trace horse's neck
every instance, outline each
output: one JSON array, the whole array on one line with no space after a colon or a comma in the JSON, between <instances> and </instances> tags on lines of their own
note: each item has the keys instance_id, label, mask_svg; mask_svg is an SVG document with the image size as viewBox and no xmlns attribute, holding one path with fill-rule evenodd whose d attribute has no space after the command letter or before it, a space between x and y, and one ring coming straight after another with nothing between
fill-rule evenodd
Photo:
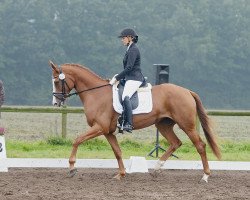
<instances>
[{"instance_id":1,"label":"horse's neck","mask_svg":"<svg viewBox=\"0 0 250 200\"><path fill-rule=\"evenodd\" d=\"M74 73L75 73L75 87L77 88L75 88L78 92L89 89L102 85L104 85L106 82L98 76L89 70L84 68L83 69L79 68L81 69L76 69Z\"/></svg>"},{"instance_id":2,"label":"horse's neck","mask_svg":"<svg viewBox=\"0 0 250 200\"><path fill-rule=\"evenodd\" d=\"M92 126L97 114L101 110L109 109L110 111L110 106L112 106L112 90L110 86L105 86L100 88L96 88L96 87L101 86L108 84L108 82L93 74L87 70L86 72L77 75L77 82L76 80L77 91L80 92L85 90L89 90L79 94L81 101L84 106L85 114L89 125ZM91 90L88 89L93 89Z\"/></svg>"},{"instance_id":3,"label":"horse's neck","mask_svg":"<svg viewBox=\"0 0 250 200\"><path fill-rule=\"evenodd\" d=\"M103 97L106 91L105 92L105 87L101 88L95 88L101 86L102 86L109 83L108 82L104 80L89 70L85 68L76 68L78 67L74 68L75 83L75 87L76 91L80 93L79 96L82 102L83 104L84 102L84 108L88 102L90 102L94 103L96 101L100 101L104 100ZM83 92L81 92L86 90L90 90L89 91Z\"/></svg>"}]
</instances>

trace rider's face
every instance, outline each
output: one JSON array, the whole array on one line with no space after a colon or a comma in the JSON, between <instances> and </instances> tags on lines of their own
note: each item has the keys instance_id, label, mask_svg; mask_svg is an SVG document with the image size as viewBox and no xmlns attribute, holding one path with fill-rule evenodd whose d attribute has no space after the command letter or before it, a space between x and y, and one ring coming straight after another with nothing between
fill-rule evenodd
<instances>
[{"instance_id":1,"label":"rider's face","mask_svg":"<svg viewBox=\"0 0 250 200\"><path fill-rule=\"evenodd\" d=\"M129 42L129 37L125 36L127 37L123 37L121 38L123 45L127 46L127 45L130 41Z\"/></svg>"}]
</instances>

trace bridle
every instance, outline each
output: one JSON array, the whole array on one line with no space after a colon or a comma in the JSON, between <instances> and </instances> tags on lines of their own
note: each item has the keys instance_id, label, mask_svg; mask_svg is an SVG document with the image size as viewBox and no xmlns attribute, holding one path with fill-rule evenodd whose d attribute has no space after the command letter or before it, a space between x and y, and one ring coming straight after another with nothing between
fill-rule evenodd
<instances>
[{"instance_id":1,"label":"bridle","mask_svg":"<svg viewBox=\"0 0 250 200\"><path fill-rule=\"evenodd\" d=\"M59 76L57 77L53 77L53 79L58 78L61 83L62 87L62 91L60 92L54 92L52 93L54 97L58 99L62 102L63 102L67 99L66 98L70 97L74 95L79 95L81 93L93 90L104 87L109 86L111 85L109 83L107 84L102 85L87 89L77 92L70 93L66 93L66 88L65 90L66 86L67 86L70 91L70 88L65 79L66 79L66 77L64 73L62 71L61 67L59 66L58 65L59 69Z\"/></svg>"}]
</instances>

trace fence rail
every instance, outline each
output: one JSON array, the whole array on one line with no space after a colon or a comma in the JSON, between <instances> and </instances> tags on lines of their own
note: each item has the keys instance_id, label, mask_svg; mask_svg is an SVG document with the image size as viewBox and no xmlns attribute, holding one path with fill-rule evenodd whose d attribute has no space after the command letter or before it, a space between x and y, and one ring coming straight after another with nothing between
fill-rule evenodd
<instances>
[{"instance_id":1,"label":"fence rail","mask_svg":"<svg viewBox=\"0 0 250 200\"><path fill-rule=\"evenodd\" d=\"M22 107L16 107L4 106L0 108L0 112L10 112L29 113L60 113L62 114L61 121L62 128L62 132L61 134L63 138L66 138L67 132L67 114L72 113L84 113L84 109L83 108L75 107Z\"/></svg>"},{"instance_id":2,"label":"fence rail","mask_svg":"<svg viewBox=\"0 0 250 200\"><path fill-rule=\"evenodd\" d=\"M75 113L80 114L84 113L84 109L81 107L50 107L26 106L4 106L0 108L0 112L29 113L61 113L61 120L62 132L61 134L63 138L66 138L67 134L67 114L73 114ZM250 110L207 110L208 115L215 116L250 116ZM198 121L197 119L197 128L199 128Z\"/></svg>"}]
</instances>

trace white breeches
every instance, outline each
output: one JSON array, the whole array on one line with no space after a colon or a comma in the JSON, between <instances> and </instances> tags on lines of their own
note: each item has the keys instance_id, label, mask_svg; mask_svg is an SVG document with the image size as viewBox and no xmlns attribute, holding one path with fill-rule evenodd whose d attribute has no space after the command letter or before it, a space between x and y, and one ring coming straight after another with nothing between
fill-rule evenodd
<instances>
[{"instance_id":1,"label":"white breeches","mask_svg":"<svg viewBox=\"0 0 250 200\"><path fill-rule=\"evenodd\" d=\"M129 80L127 81L126 81L124 89L122 96L122 101L124 101L125 97L128 96L129 96L130 99L132 96L138 89L142 83L141 81Z\"/></svg>"}]
</instances>

